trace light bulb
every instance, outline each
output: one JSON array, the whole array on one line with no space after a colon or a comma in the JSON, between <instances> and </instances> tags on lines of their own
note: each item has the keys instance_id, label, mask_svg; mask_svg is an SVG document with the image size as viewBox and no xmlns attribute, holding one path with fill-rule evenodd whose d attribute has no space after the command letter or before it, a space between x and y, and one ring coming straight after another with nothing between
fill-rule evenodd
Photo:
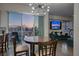
<instances>
[{"instance_id":1,"label":"light bulb","mask_svg":"<svg viewBox=\"0 0 79 59\"><path fill-rule=\"evenodd\" d=\"M36 14L39 15L39 13Z\"/></svg>"},{"instance_id":2,"label":"light bulb","mask_svg":"<svg viewBox=\"0 0 79 59\"><path fill-rule=\"evenodd\" d=\"M32 3L30 3L29 6L32 6Z\"/></svg>"},{"instance_id":3,"label":"light bulb","mask_svg":"<svg viewBox=\"0 0 79 59\"><path fill-rule=\"evenodd\" d=\"M36 8L32 7L33 10L36 10L34 9Z\"/></svg>"},{"instance_id":4,"label":"light bulb","mask_svg":"<svg viewBox=\"0 0 79 59\"><path fill-rule=\"evenodd\" d=\"M33 14L33 11L32 12Z\"/></svg>"},{"instance_id":5,"label":"light bulb","mask_svg":"<svg viewBox=\"0 0 79 59\"><path fill-rule=\"evenodd\" d=\"M46 13L43 14L46 15Z\"/></svg>"},{"instance_id":6,"label":"light bulb","mask_svg":"<svg viewBox=\"0 0 79 59\"><path fill-rule=\"evenodd\" d=\"M51 8L49 6L46 8Z\"/></svg>"},{"instance_id":7,"label":"light bulb","mask_svg":"<svg viewBox=\"0 0 79 59\"><path fill-rule=\"evenodd\" d=\"M47 9L48 12L51 10Z\"/></svg>"},{"instance_id":8,"label":"light bulb","mask_svg":"<svg viewBox=\"0 0 79 59\"><path fill-rule=\"evenodd\" d=\"M44 6L41 7L44 8Z\"/></svg>"}]
</instances>

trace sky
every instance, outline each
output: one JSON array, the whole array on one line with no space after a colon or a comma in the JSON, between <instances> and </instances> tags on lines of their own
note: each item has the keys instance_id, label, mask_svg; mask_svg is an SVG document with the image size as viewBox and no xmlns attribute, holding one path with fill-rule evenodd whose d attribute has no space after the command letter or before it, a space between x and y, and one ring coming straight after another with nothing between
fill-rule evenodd
<instances>
[{"instance_id":1,"label":"sky","mask_svg":"<svg viewBox=\"0 0 79 59\"><path fill-rule=\"evenodd\" d=\"M34 19L34 17L32 15L28 14L23 14L14 12L10 12L9 15L9 24L10 26L13 25L21 26L21 22L23 26L24 25L28 27L33 27Z\"/></svg>"},{"instance_id":2,"label":"sky","mask_svg":"<svg viewBox=\"0 0 79 59\"><path fill-rule=\"evenodd\" d=\"M23 25L30 26L28 27L33 27L34 21L34 17L31 15L23 14L22 19L22 20Z\"/></svg>"}]
</instances>

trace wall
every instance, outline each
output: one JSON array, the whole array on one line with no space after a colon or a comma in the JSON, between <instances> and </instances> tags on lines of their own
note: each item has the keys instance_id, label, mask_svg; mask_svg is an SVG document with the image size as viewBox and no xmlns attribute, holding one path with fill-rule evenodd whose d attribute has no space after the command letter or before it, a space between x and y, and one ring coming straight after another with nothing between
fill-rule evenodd
<instances>
[{"instance_id":1,"label":"wall","mask_svg":"<svg viewBox=\"0 0 79 59\"><path fill-rule=\"evenodd\" d=\"M44 36L47 37L49 36L49 20L48 15L47 13L44 17Z\"/></svg>"},{"instance_id":2,"label":"wall","mask_svg":"<svg viewBox=\"0 0 79 59\"><path fill-rule=\"evenodd\" d=\"M0 27L1 25L1 9L0 11Z\"/></svg>"},{"instance_id":3,"label":"wall","mask_svg":"<svg viewBox=\"0 0 79 59\"><path fill-rule=\"evenodd\" d=\"M79 4L77 3L75 4L74 5L74 54L75 56L79 56Z\"/></svg>"},{"instance_id":4,"label":"wall","mask_svg":"<svg viewBox=\"0 0 79 59\"><path fill-rule=\"evenodd\" d=\"M73 36L73 29L74 25L73 27L73 21L67 21L65 22L66 21L62 22L62 32L64 33L68 33L72 38Z\"/></svg>"},{"instance_id":5,"label":"wall","mask_svg":"<svg viewBox=\"0 0 79 59\"><path fill-rule=\"evenodd\" d=\"M73 29L73 17L71 16L67 17L69 16L59 16L49 15L49 19L50 21L55 20L60 20L62 22L61 29L61 30L51 30L50 28L50 32L54 31L55 32L61 32L62 31L64 35L64 33L69 33L70 29ZM73 36L73 35L74 34L70 35ZM50 27L50 24L49 25ZM72 30L72 32L73 32L73 31Z\"/></svg>"},{"instance_id":6,"label":"wall","mask_svg":"<svg viewBox=\"0 0 79 59\"><path fill-rule=\"evenodd\" d=\"M8 22L7 17L8 17L6 12L5 11L1 11L1 27L6 27L6 32L8 32Z\"/></svg>"}]
</instances>

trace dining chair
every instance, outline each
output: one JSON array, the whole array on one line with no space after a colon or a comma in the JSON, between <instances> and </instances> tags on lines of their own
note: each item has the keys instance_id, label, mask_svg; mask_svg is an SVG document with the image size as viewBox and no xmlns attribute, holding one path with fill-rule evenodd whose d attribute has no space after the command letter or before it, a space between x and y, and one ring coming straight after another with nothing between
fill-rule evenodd
<instances>
[{"instance_id":1,"label":"dining chair","mask_svg":"<svg viewBox=\"0 0 79 59\"><path fill-rule=\"evenodd\" d=\"M25 55L23 54L30 55L28 54L29 50L29 49L27 45L18 44L17 45L15 36L12 36L13 42L14 55L15 56L20 56Z\"/></svg>"},{"instance_id":2,"label":"dining chair","mask_svg":"<svg viewBox=\"0 0 79 59\"><path fill-rule=\"evenodd\" d=\"M55 56L56 54L57 41L53 40L55 41L52 40L48 42L44 42L43 44L43 42L38 44L38 52L35 53L35 55L40 56Z\"/></svg>"},{"instance_id":3,"label":"dining chair","mask_svg":"<svg viewBox=\"0 0 79 59\"><path fill-rule=\"evenodd\" d=\"M4 55L3 50L3 36L0 36L0 55L3 56Z\"/></svg>"},{"instance_id":4,"label":"dining chair","mask_svg":"<svg viewBox=\"0 0 79 59\"><path fill-rule=\"evenodd\" d=\"M8 46L8 42L9 38L8 39L8 34L5 34L4 37L4 42L3 42L5 47L5 51L7 51Z\"/></svg>"},{"instance_id":5,"label":"dining chair","mask_svg":"<svg viewBox=\"0 0 79 59\"><path fill-rule=\"evenodd\" d=\"M3 45L5 49L5 51L7 51L8 45L8 41L9 37L8 39L8 33L5 33L4 29L2 32L3 38Z\"/></svg>"},{"instance_id":6,"label":"dining chair","mask_svg":"<svg viewBox=\"0 0 79 59\"><path fill-rule=\"evenodd\" d=\"M8 38L6 34L5 36L5 32L6 31L2 30L2 35L0 37L0 51L3 57L4 54L7 50L7 45L8 47L7 41L8 43Z\"/></svg>"}]
</instances>

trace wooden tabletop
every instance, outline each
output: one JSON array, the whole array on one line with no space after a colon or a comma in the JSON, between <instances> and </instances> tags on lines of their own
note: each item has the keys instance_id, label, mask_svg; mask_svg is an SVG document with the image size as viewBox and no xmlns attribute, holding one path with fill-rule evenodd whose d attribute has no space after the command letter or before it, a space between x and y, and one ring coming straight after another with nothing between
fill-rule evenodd
<instances>
[{"instance_id":1,"label":"wooden tabletop","mask_svg":"<svg viewBox=\"0 0 79 59\"><path fill-rule=\"evenodd\" d=\"M51 40L51 39L47 37L35 36L25 36L24 40L26 43L33 44L37 44L41 42L46 42Z\"/></svg>"}]
</instances>

